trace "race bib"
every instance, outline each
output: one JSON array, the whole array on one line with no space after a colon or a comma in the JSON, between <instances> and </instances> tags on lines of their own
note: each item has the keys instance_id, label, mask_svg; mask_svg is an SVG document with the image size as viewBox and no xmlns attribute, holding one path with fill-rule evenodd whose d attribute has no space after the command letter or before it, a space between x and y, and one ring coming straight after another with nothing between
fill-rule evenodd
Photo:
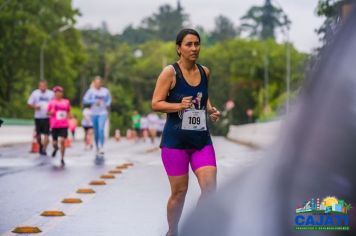
<instances>
[{"instance_id":1,"label":"race bib","mask_svg":"<svg viewBox=\"0 0 356 236\"><path fill-rule=\"evenodd\" d=\"M63 120L67 118L67 112L65 111L57 111L56 114L56 119L59 120Z\"/></svg>"},{"instance_id":2,"label":"race bib","mask_svg":"<svg viewBox=\"0 0 356 236\"><path fill-rule=\"evenodd\" d=\"M41 103L40 106L41 111L46 112L48 107L48 103Z\"/></svg>"},{"instance_id":3,"label":"race bib","mask_svg":"<svg viewBox=\"0 0 356 236\"><path fill-rule=\"evenodd\" d=\"M188 130L203 131L207 130L206 123L206 111L204 110L186 109L183 114L182 127L183 130Z\"/></svg>"}]
</instances>

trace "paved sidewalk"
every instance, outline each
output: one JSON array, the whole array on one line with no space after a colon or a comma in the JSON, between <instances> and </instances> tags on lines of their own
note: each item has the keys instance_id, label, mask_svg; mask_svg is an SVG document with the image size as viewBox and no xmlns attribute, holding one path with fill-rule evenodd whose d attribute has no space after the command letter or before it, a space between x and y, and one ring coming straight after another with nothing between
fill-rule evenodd
<instances>
[{"instance_id":1,"label":"paved sidewalk","mask_svg":"<svg viewBox=\"0 0 356 236\"><path fill-rule=\"evenodd\" d=\"M234 141L242 145L248 146L254 148L261 149L261 148L265 149L271 146L277 141L281 131L284 124L284 120L279 120L275 121L261 123L254 123L234 126L230 126L230 130L227 136L231 141Z\"/></svg>"},{"instance_id":2,"label":"paved sidewalk","mask_svg":"<svg viewBox=\"0 0 356 236\"><path fill-rule=\"evenodd\" d=\"M29 147L33 139L34 131L35 130L34 126L20 125L14 125L16 126L8 125L3 125L0 129L0 148L6 146L10 146L16 144L28 143ZM78 127L76 130L76 139L78 140L82 140L84 136L84 132L82 127ZM69 136L71 137L70 133Z\"/></svg>"}]
</instances>

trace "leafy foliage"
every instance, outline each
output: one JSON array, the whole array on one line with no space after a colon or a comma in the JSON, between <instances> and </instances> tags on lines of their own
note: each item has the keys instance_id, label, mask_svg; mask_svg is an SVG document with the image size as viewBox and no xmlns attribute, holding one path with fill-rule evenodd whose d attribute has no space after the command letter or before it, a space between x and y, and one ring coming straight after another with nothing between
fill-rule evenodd
<instances>
[{"instance_id":1,"label":"leafy foliage","mask_svg":"<svg viewBox=\"0 0 356 236\"><path fill-rule=\"evenodd\" d=\"M150 40L159 39L165 41L170 41L174 40L177 33L180 30L184 27L188 19L188 15L185 14L183 9L179 1L175 9L171 5L167 4L160 6L157 13L143 19L140 26L136 29L131 25L125 28L122 35L118 37L122 40L122 41L135 44L138 44L146 42Z\"/></svg>"},{"instance_id":2,"label":"leafy foliage","mask_svg":"<svg viewBox=\"0 0 356 236\"><path fill-rule=\"evenodd\" d=\"M114 35L108 32L105 22L100 28L78 30L71 28L63 32L58 32L59 28L75 22L75 17L79 14L78 10L72 8L70 0L52 0L44 1L35 0L31 1L10 1L0 12L0 21L6 24L0 24L0 60L1 64L0 75L0 116L27 118L33 116L26 107L26 99L39 80L39 57L41 46L47 41L44 47L45 65L45 76L51 86L58 84L65 88L65 94L77 108L75 112L80 117L80 107L83 94L88 88L94 76L100 75L111 92L113 99L110 116L111 134L117 128L123 131L132 125L130 117L133 110L137 110L142 114L147 114L151 108L151 99L156 80L162 68L178 59L173 40L179 30L185 26L188 18L179 3L175 8L168 5L161 6L157 13L145 18L139 27L128 26L120 35ZM217 134L226 134L229 123L238 124L250 122L245 111L250 108L254 110L254 119L269 118L284 106L286 96L285 89L286 47L273 41L275 29L289 22L278 9L273 8L270 13L263 13L263 8L250 8L255 21L258 38L271 38L264 41L254 39L241 39L232 21L224 16L218 16L215 21L215 29L209 33L201 27L196 28L201 34L202 44L199 62L210 69L209 93L213 103L219 110L224 110L226 101L233 100L237 106L231 111L226 113L218 124L211 124L211 130ZM291 46L291 75L292 89L296 94L303 77L303 72L308 55L299 52ZM270 113L263 112L264 74L264 56L269 58L270 98ZM267 14L272 23L264 23L263 14Z\"/></svg>"},{"instance_id":3,"label":"leafy foliage","mask_svg":"<svg viewBox=\"0 0 356 236\"><path fill-rule=\"evenodd\" d=\"M287 16L283 11L283 10L272 5L271 0L266 0L264 6L254 6L249 9L245 16L241 18L242 23L240 27L240 31L244 31L248 32L250 37L256 38L264 40L269 39L274 39L275 37L276 29L281 28L289 28L291 22Z\"/></svg>"},{"instance_id":4,"label":"leafy foliage","mask_svg":"<svg viewBox=\"0 0 356 236\"><path fill-rule=\"evenodd\" d=\"M21 117L29 117L29 112L25 109L27 96L39 80L39 74L40 62L39 58L41 47L44 47L45 69L44 74L50 85L61 84L64 88L68 97L73 98L75 93L75 82L79 75L77 68L81 66L85 58L80 33L73 28L61 33L57 32L61 27L74 24L75 18L80 12L72 8L70 0L64 0L60 1L52 0L44 1L34 0L32 1L10 1L4 6L0 12L0 61L1 65L0 76L0 114L4 116Z\"/></svg>"},{"instance_id":5,"label":"leafy foliage","mask_svg":"<svg viewBox=\"0 0 356 236\"><path fill-rule=\"evenodd\" d=\"M211 34L211 38L215 41L224 41L229 39L233 39L237 34L237 30L236 30L234 25L232 21L228 18L222 15L221 15L215 18L215 27L212 33Z\"/></svg>"}]
</instances>

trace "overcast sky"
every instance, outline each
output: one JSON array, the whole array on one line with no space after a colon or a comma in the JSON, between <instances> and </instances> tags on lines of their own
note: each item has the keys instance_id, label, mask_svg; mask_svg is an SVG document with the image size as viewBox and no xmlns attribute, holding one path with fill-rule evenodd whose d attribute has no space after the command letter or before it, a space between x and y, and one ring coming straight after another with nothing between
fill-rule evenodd
<instances>
[{"instance_id":1,"label":"overcast sky","mask_svg":"<svg viewBox=\"0 0 356 236\"><path fill-rule=\"evenodd\" d=\"M94 27L100 26L103 21L107 22L110 32L115 33L121 33L124 28L130 24L137 26L145 16L149 16L158 11L159 6L166 3L176 6L178 0L73 0L74 7L80 9L82 16L78 18L77 26L81 28L89 26ZM299 50L309 52L319 45L318 38L314 30L322 24L323 19L319 18L315 15L315 10L318 0L272 0L273 3L280 5L292 21L290 36L291 40ZM224 15L234 22L236 26L239 25L239 18L253 5L262 5L265 0L180 0L185 11L190 17L190 26L202 25L206 29L211 31L214 27L214 18L219 15Z\"/></svg>"}]
</instances>

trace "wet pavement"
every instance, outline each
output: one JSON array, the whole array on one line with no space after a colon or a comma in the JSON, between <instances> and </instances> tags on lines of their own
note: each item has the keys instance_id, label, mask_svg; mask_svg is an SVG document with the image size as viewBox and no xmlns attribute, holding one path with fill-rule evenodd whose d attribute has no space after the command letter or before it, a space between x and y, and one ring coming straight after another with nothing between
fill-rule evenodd
<instances>
[{"instance_id":1,"label":"wet pavement","mask_svg":"<svg viewBox=\"0 0 356 236\"><path fill-rule=\"evenodd\" d=\"M1 190L0 201L1 210L0 219L0 235L17 235L10 232L17 226L38 226L42 231L39 235L78 235L82 234L95 236L108 235L133 235L137 236L164 235L167 229L166 216L166 203L170 192L168 180L161 162L158 141L153 145L148 142L138 142L123 140L117 143L112 140L107 141L105 161L102 165L96 165L94 161L94 152L85 150L82 142L72 143L72 147L68 149L65 168L60 167L59 153L56 158L46 157L40 157L36 154L29 154L30 144L14 145L0 148L0 186ZM213 141L215 146L218 165L218 182L220 186L232 176L257 163L262 156L262 152L231 142L216 136ZM196 179L191 171L190 183L182 218L194 207L199 196L199 189ZM95 180L102 180L100 176L114 170L117 166L127 162L135 164L119 174L114 174L116 178L112 179L105 179L106 185L102 186L90 186L89 182ZM44 217L39 215L46 210L59 210L66 214L62 217ZM60 202L65 198L80 198L83 202L78 204L64 204ZM76 194L78 188L92 188L97 193L93 194Z\"/></svg>"}]
</instances>

